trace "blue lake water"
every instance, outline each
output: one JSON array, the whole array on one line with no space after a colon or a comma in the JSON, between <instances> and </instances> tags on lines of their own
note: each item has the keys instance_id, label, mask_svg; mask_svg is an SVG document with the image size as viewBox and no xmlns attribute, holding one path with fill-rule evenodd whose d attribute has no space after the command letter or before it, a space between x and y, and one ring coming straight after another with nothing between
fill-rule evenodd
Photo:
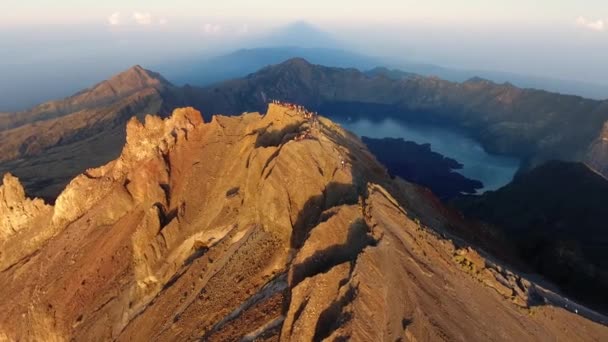
<instances>
[{"instance_id":1,"label":"blue lake water","mask_svg":"<svg viewBox=\"0 0 608 342\"><path fill-rule=\"evenodd\" d=\"M479 143L457 130L449 129L427 124L414 124L390 119L374 122L364 119L350 121L343 120L339 122L343 127L360 136L367 136L371 138L402 138L407 141L412 141L419 144L429 143L433 151L456 160L463 165L463 169L457 171L468 178L479 180L485 185L481 192L498 189L511 181L519 166L519 159L489 154L482 147Z\"/></svg>"}]
</instances>

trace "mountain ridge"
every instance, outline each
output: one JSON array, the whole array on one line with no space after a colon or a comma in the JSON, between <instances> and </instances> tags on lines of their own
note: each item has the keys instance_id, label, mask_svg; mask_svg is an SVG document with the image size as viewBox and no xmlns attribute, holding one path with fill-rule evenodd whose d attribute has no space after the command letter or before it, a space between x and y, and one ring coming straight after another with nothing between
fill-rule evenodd
<instances>
[{"instance_id":1,"label":"mountain ridge","mask_svg":"<svg viewBox=\"0 0 608 342\"><path fill-rule=\"evenodd\" d=\"M128 121L126 145L117 159L77 176L61 193L51 211L39 214L47 224L25 226L21 231L54 232L18 251L22 257L1 264L0 283L7 295L0 297L0 336L6 339L67 340L113 339L118 340L231 340L235 339L288 340L429 338L502 339L572 338L600 339L608 333L608 328L560 308L559 296L549 297L556 306L542 305L543 287L488 259L464 242L443 236L450 234L449 225L458 223L441 213L441 208L415 185L391 178L357 138L322 116L315 125L292 107L270 104L267 114L249 113L234 117L214 116L206 123L199 112L191 108L177 109L168 119L152 116ZM572 304L582 314L589 314L584 308ZM6 244L17 244L14 236Z\"/></svg>"},{"instance_id":2,"label":"mountain ridge","mask_svg":"<svg viewBox=\"0 0 608 342\"><path fill-rule=\"evenodd\" d=\"M242 77L248 73L252 73L267 65L277 64L294 57L303 57L315 64L344 68L353 67L362 70L369 70L379 66L411 73L427 77L437 77L454 82L462 83L471 78L478 77L492 80L496 83L511 83L523 88L545 90L550 92L574 95L600 100L608 100L608 85L561 79L554 79L537 76L527 76L515 73L486 70L468 70L452 69L430 64L419 63L401 58L390 58L366 55L359 52L345 50L341 48L336 49L336 44L326 44L330 47L319 48L288 46L253 47L237 50L230 53L214 57L191 58L154 65L152 69L160 71L166 76L177 84L190 84L196 86L206 86L224 80Z\"/></svg>"},{"instance_id":3,"label":"mountain ridge","mask_svg":"<svg viewBox=\"0 0 608 342\"><path fill-rule=\"evenodd\" d=\"M12 113L6 113L4 117L0 117L0 130L15 128L25 123L31 123L64 115L70 112L74 112L93 107L101 106L118 98L128 96L149 87L161 90L165 87L171 84L158 74L144 69L140 65L136 65L116 75L89 88L80 91L68 97L58 100L50 101L34 107L27 111Z\"/></svg>"},{"instance_id":4,"label":"mountain ridge","mask_svg":"<svg viewBox=\"0 0 608 342\"><path fill-rule=\"evenodd\" d=\"M0 118L0 142L0 156L1 170L14 172L24 180L28 189L39 189L38 195L50 199L54 198L67 181L87 168L102 164L116 157L124 141L124 124L133 116L143 117L147 112L166 113L167 109L175 105L172 94L174 87L158 74L146 70L139 66L134 67L62 100L53 101L34 107L31 111L8 114ZM45 177L41 179L38 171L42 167L46 170Z\"/></svg>"},{"instance_id":5,"label":"mountain ridge","mask_svg":"<svg viewBox=\"0 0 608 342\"><path fill-rule=\"evenodd\" d=\"M259 110L263 105L263 92L266 96L305 104L320 111L324 110L332 114L356 116L357 106L407 120L425 120L446 125L456 125L466 130L492 153L512 155L526 160L532 166L551 159L583 160L590 145L598 135L603 125L608 119L608 101L589 100L577 96L553 94L545 91L522 89L509 85L475 80L463 83L455 83L434 78L422 77L394 80L369 77L355 69L331 68L304 63L300 60L291 60L274 67L267 67L242 79L247 81L232 80L205 88L212 89L226 96L238 93L242 104ZM226 103L212 103L212 112L237 113L244 108L234 105L235 99L226 99ZM598 157L600 163L605 163L606 155ZM575 121L577 129L571 129ZM245 99L241 94L250 94ZM310 77L316 77L313 84Z\"/></svg>"},{"instance_id":6,"label":"mountain ridge","mask_svg":"<svg viewBox=\"0 0 608 342\"><path fill-rule=\"evenodd\" d=\"M43 185L50 180L33 180L29 164L47 164L53 161L33 161L44 157L40 152L64 154L64 150L75 144L82 144L75 149L100 150L102 146L88 142L97 138L107 124L93 125L86 122L100 116L109 120L113 138L107 138L111 143L103 158L90 158L86 154L81 166L76 165L60 177L63 183L87 167L103 164L117 156L124 139L124 133L120 128L131 115L141 116L146 111L166 115L175 106L191 106L207 109L209 114L220 113L236 115L249 110L265 111L269 99L278 99L305 105L316 111L330 113L335 117L360 117L372 114L374 118L390 117L402 120L419 121L456 127L465 131L491 153L510 155L524 161L523 170L529 169L546 161L554 159L586 162L602 173L608 162L608 148L602 148L602 128L608 120L608 101L602 102L574 96L553 94L545 91L520 89L509 84L500 84L474 79L464 83L457 83L421 76L402 77L383 70L365 74L353 68L346 69L325 67L312 64L303 59L292 59L278 65L266 67L241 79L235 79L200 88L191 86L177 87L167 83L158 75L151 86L119 102L115 101L100 109L76 114L84 124L79 131L56 119L42 120L26 128L0 131L0 139L3 143L3 161L0 170L12 171L23 179L27 188L42 192L36 193L51 199L62 184ZM77 154L70 152L70 158L75 158Z\"/></svg>"}]
</instances>

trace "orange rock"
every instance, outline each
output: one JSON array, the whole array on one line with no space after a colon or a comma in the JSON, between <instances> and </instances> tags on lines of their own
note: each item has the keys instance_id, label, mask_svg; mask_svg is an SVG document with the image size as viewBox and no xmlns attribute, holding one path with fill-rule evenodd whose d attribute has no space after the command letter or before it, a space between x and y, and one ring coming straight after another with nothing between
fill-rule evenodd
<instances>
[{"instance_id":1,"label":"orange rock","mask_svg":"<svg viewBox=\"0 0 608 342\"><path fill-rule=\"evenodd\" d=\"M26 199L22 188L8 175L0 192L0 213L15 212L15 203L23 215L0 217L0 227L12 234L4 241L0 277L0 339L13 340L241 340L299 340L348 339L366 341L403 340L602 340L608 335L607 328L555 307L540 307L533 316L506 294L510 289L516 298L525 298L527 289L514 289L511 285L525 282L508 269L489 261L471 245L460 249L442 235L451 219L441 207L407 183L391 179L358 138L321 117L314 138L292 143L293 137L307 129L307 121L282 105L271 104L266 115L251 113L236 117L217 116L205 124L197 110L179 108L168 120L148 115L143 124L134 118L127 126L127 143L118 159L75 178L60 195L54 207ZM454 259L455 254L480 271L469 275Z\"/></svg>"}]
</instances>

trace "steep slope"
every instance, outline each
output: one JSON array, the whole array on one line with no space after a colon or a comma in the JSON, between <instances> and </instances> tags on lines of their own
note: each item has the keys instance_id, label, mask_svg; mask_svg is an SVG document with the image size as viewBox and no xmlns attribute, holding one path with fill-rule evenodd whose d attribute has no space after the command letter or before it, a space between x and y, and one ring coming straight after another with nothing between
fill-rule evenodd
<instances>
[{"instance_id":1,"label":"steep slope","mask_svg":"<svg viewBox=\"0 0 608 342\"><path fill-rule=\"evenodd\" d=\"M97 169L90 169L70 182L50 210L33 215L48 223L41 225L53 232L52 237L40 240L34 252L23 252L16 261L1 263L0 337L9 340L215 340L405 340L602 340L608 336L608 328L555 306L528 307L539 303L547 291L477 253L459 240L445 239L446 226L457 224L412 184L392 180L359 140L323 117L313 128L303 116L287 107L271 104L266 115L251 113L235 117L216 116L207 124L192 108L177 109L169 119L147 116L143 124L134 118L127 124L127 142L119 158ZM11 176L2 189L17 189ZM4 243L16 243L13 234ZM36 229L28 224L19 230Z\"/></svg>"},{"instance_id":2,"label":"steep slope","mask_svg":"<svg viewBox=\"0 0 608 342\"><path fill-rule=\"evenodd\" d=\"M0 116L0 130L5 130L48 119L55 118L86 109L98 108L134 94L143 90L154 89L160 91L170 86L168 82L158 74L148 71L137 65L109 79L62 100L52 101L42 104L24 112L10 113Z\"/></svg>"},{"instance_id":3,"label":"steep slope","mask_svg":"<svg viewBox=\"0 0 608 342\"><path fill-rule=\"evenodd\" d=\"M39 248L40 244L54 234L55 230L49 227L50 217L52 215L53 207L47 205L40 199L35 199L31 200L26 198L24 189L17 179L9 174L5 174L0 189L0 269L4 270L8 265L12 265L24 256L32 253Z\"/></svg>"},{"instance_id":4,"label":"steep slope","mask_svg":"<svg viewBox=\"0 0 608 342\"><path fill-rule=\"evenodd\" d=\"M136 66L90 88L65 99L46 103L25 112L11 113L0 116L0 171L11 172L21 177L29 191L35 191L36 195L52 198L66 185L69 180L89 167L101 165L117 157L124 142L124 125L133 116L141 117L149 112L167 113L167 108L179 104L179 96L175 94L177 89L157 74Z\"/></svg>"},{"instance_id":5,"label":"steep slope","mask_svg":"<svg viewBox=\"0 0 608 342\"><path fill-rule=\"evenodd\" d=\"M555 162L554 160L516 178L512 183L494 192L489 192L481 196L467 197L455 203L466 215L492 224L501 229L518 247L523 258L538 272L553 280L573 297L577 297L604 310L608 310L608 297L604 291L608 286L608 230L605 225L608 220L608 212L605 206L608 201L608 180L580 163Z\"/></svg>"}]
</instances>

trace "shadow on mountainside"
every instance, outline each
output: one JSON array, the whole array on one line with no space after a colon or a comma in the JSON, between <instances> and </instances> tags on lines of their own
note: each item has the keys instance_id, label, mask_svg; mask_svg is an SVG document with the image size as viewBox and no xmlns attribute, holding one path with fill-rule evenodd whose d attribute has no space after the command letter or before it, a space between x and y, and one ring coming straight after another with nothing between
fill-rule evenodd
<instances>
[{"instance_id":1,"label":"shadow on mountainside","mask_svg":"<svg viewBox=\"0 0 608 342\"><path fill-rule=\"evenodd\" d=\"M357 204L359 196L365 196L366 194L357 190L355 186L351 184L347 184L331 182L326 187L320 195L314 196L307 200L293 225L293 229L291 241L291 247L297 249L301 248L311 230L322 222L327 220L333 214L325 212L328 210L339 205ZM327 215L323 215L324 211Z\"/></svg>"},{"instance_id":2,"label":"shadow on mountainside","mask_svg":"<svg viewBox=\"0 0 608 342\"><path fill-rule=\"evenodd\" d=\"M344 244L334 245L323 250L316 251L315 253L300 263L294 266L292 278L292 286L299 284L303 279L320 273L324 273L333 267L346 262L354 262L359 254L362 252L365 247L378 243L371 235L371 230L367 224L363 219L359 218L350 224L347 240Z\"/></svg>"},{"instance_id":3,"label":"shadow on mountainside","mask_svg":"<svg viewBox=\"0 0 608 342\"><path fill-rule=\"evenodd\" d=\"M303 124L301 122L296 124L290 124L280 129L272 129L272 126L262 128L257 137L255 144L255 148L262 147L277 147L294 138L297 134L301 132Z\"/></svg>"}]
</instances>

